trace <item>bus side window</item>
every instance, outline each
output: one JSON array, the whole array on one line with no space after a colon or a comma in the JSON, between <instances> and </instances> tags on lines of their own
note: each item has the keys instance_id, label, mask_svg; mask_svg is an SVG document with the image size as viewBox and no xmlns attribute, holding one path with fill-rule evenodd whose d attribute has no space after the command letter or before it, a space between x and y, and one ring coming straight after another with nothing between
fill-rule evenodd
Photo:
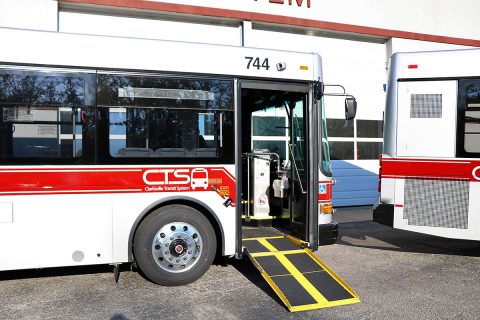
<instances>
[{"instance_id":1,"label":"bus side window","mask_svg":"<svg viewBox=\"0 0 480 320\"><path fill-rule=\"evenodd\" d=\"M457 156L474 157L480 157L480 80L461 80L459 87L459 101L457 137L458 141Z\"/></svg>"}]
</instances>

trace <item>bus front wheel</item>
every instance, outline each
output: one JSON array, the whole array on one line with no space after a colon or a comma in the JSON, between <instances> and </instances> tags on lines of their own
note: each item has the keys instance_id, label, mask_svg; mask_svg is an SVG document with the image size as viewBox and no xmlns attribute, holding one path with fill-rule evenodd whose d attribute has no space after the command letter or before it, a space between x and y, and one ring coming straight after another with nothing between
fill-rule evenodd
<instances>
[{"instance_id":1,"label":"bus front wheel","mask_svg":"<svg viewBox=\"0 0 480 320\"><path fill-rule=\"evenodd\" d=\"M202 276L208 269L212 263L216 252L216 238L214 230L207 218L200 212L190 207L182 205L170 205L155 210L142 221L135 234L133 248L136 262L141 272L151 281L157 284L169 286L182 285L193 282Z\"/></svg>"}]
</instances>

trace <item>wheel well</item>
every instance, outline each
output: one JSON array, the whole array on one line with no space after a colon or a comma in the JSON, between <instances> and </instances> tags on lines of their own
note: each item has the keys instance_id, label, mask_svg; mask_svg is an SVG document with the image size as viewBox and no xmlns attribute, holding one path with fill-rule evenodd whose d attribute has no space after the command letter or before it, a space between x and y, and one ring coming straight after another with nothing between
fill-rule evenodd
<instances>
[{"instance_id":1,"label":"wheel well","mask_svg":"<svg viewBox=\"0 0 480 320\"><path fill-rule=\"evenodd\" d=\"M201 213L208 219L214 230L217 242L217 248L216 257L221 256L224 249L224 233L217 218L211 209L207 207L203 204L191 199L170 199L157 204L153 206L146 209L137 219L131 230L129 238L129 242L128 255L131 261L135 260L134 259L133 250L133 240L138 227L142 221L154 211L162 207L170 205L183 205L188 206L195 209Z\"/></svg>"}]
</instances>

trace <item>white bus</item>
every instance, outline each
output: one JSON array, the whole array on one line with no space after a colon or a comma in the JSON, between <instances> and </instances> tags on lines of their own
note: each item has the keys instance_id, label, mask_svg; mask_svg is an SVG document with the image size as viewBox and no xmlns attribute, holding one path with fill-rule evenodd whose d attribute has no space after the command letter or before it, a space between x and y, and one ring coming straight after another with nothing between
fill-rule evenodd
<instances>
[{"instance_id":1,"label":"white bus","mask_svg":"<svg viewBox=\"0 0 480 320\"><path fill-rule=\"evenodd\" d=\"M0 270L103 264L135 263L144 275L153 282L165 285L181 285L197 280L207 269L216 255L242 257L242 215L248 221L265 221L306 242L313 251L319 244L334 243L338 229L331 216L331 175L324 114L321 102L323 91L320 56L313 54L152 40L6 29L0 29L0 131ZM346 99L349 116L357 106L352 99ZM266 188L260 189L255 173L266 179Z\"/></svg>"},{"instance_id":2,"label":"white bus","mask_svg":"<svg viewBox=\"0 0 480 320\"><path fill-rule=\"evenodd\" d=\"M384 123L384 148L380 163L380 200L374 208L374 220L395 228L448 238L480 240L480 66L477 62L480 58L480 50L476 49L395 54L392 58L391 64Z\"/></svg>"}]
</instances>

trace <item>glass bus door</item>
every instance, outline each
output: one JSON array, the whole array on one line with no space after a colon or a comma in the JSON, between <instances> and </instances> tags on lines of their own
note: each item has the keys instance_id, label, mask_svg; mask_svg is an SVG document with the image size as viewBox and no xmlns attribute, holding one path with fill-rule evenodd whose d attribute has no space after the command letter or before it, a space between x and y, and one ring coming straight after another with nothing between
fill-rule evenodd
<instances>
[{"instance_id":1,"label":"glass bus door","mask_svg":"<svg viewBox=\"0 0 480 320\"><path fill-rule=\"evenodd\" d=\"M306 204L307 200L307 170L306 155L307 151L305 141L304 114L306 103L304 99L297 101L291 101L290 104L291 121L290 126L291 130L289 148L292 166L291 165L292 187L292 202L290 218L290 225L292 233L298 235L305 234L306 214L307 208Z\"/></svg>"}]
</instances>

